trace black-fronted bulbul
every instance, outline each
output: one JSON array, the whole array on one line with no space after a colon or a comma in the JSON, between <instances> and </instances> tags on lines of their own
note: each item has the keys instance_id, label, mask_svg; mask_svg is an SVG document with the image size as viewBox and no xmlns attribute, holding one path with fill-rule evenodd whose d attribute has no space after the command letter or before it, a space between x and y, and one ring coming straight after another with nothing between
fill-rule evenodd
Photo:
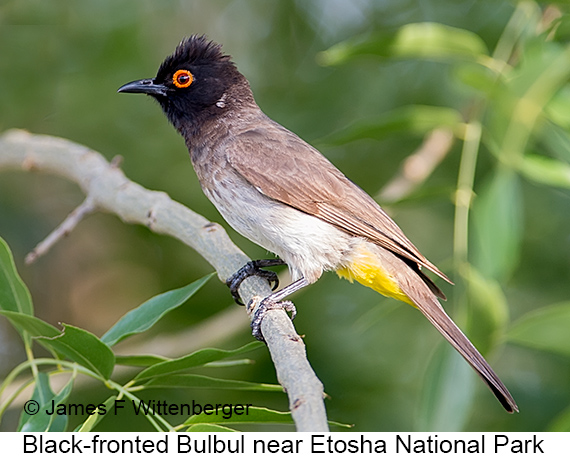
<instances>
[{"instance_id":1,"label":"black-fronted bulbul","mask_svg":"<svg viewBox=\"0 0 570 457\"><path fill-rule=\"evenodd\" d=\"M482 356L444 311L437 299L446 297L420 268L424 268L449 281L441 271L419 252L396 224L369 195L347 178L317 150L264 114L256 104L248 82L228 56L223 54L220 46L202 36L191 36L180 43L173 54L162 63L155 78L133 81L121 87L118 92L145 93L156 99L173 125L184 138L194 167L204 192L231 226L244 236L279 256L289 267L293 280L291 284L263 299L252 324L255 335L261 339L260 324L264 310L284 304L288 309L291 303L281 301L291 293L318 280L324 271L334 271L351 281L355 280L387 296L398 299L418 308L479 374L508 412L518 411L517 405L509 392ZM262 261L230 281L235 289L241 280ZM264 265L280 263L269 261Z\"/></svg>"}]
</instances>

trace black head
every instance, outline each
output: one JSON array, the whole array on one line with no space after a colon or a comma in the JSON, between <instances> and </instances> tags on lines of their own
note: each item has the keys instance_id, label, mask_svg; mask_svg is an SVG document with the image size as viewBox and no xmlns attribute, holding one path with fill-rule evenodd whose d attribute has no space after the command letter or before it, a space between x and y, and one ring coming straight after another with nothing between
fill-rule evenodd
<instances>
[{"instance_id":1,"label":"black head","mask_svg":"<svg viewBox=\"0 0 570 457\"><path fill-rule=\"evenodd\" d=\"M236 87L241 89L242 95L246 97L251 96L248 83L238 71L228 55L222 53L221 46L209 40L204 36L193 35L181 41L173 54L167 57L161 65L155 78L139 80L128 83L119 88L117 92L136 93L143 93L151 96L158 101L172 124L179 130L185 130L213 116L220 115L222 109L228 108L229 92L235 92Z\"/></svg>"}]
</instances>

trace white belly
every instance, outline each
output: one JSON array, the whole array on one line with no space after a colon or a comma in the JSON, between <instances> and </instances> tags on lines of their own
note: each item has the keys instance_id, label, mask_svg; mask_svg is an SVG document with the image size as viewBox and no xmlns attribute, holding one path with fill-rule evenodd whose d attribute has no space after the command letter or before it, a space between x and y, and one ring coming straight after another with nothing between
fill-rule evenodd
<instances>
[{"instance_id":1,"label":"white belly","mask_svg":"<svg viewBox=\"0 0 570 457\"><path fill-rule=\"evenodd\" d=\"M303 277L312 283L318 279L324 271L337 269L342 263L343 258L351 246L353 238L331 225L316 218L284 204L268 198L245 181L241 181L239 191L226 183L216 186L215 192L204 189L206 194L227 222L238 232L247 238L277 255L288 264L293 280Z\"/></svg>"}]
</instances>

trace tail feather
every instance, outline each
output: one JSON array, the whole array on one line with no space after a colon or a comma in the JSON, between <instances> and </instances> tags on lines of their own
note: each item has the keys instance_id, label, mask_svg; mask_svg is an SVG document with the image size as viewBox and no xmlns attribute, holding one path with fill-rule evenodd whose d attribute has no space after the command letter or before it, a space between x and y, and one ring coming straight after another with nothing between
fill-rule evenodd
<instances>
[{"instance_id":1,"label":"tail feather","mask_svg":"<svg viewBox=\"0 0 570 457\"><path fill-rule=\"evenodd\" d=\"M518 410L516 403L507 389L483 357L447 314L436 297L445 298L443 292L435 285L431 279L420 270L418 264L411 261L380 247L364 241L353 248L351 261L336 272L341 276L351 280L356 280L364 285L373 289L382 294L405 302L417 307L438 330L478 373L506 410L511 413Z\"/></svg>"},{"instance_id":2,"label":"tail feather","mask_svg":"<svg viewBox=\"0 0 570 457\"><path fill-rule=\"evenodd\" d=\"M404 291L417 307L436 328L465 359L473 368L483 380L506 410L508 413L518 412L518 407L511 394L480 353L446 313L440 304L434 296L427 296L416 290L412 286L412 291Z\"/></svg>"}]
</instances>

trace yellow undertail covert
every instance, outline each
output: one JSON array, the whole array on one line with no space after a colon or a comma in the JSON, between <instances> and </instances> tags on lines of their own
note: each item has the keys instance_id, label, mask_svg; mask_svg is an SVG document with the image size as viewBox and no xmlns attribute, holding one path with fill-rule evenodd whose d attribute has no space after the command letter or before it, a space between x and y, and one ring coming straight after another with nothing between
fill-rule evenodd
<instances>
[{"instance_id":1,"label":"yellow undertail covert","mask_svg":"<svg viewBox=\"0 0 570 457\"><path fill-rule=\"evenodd\" d=\"M348 265L335 271L339 277L344 278L352 282L355 280L365 286L369 287L383 295L389 297L405 302L415 307L413 303L405 293L400 288L395 278L386 271L375 253L366 248L365 244L361 244L353 258L352 262Z\"/></svg>"}]
</instances>

